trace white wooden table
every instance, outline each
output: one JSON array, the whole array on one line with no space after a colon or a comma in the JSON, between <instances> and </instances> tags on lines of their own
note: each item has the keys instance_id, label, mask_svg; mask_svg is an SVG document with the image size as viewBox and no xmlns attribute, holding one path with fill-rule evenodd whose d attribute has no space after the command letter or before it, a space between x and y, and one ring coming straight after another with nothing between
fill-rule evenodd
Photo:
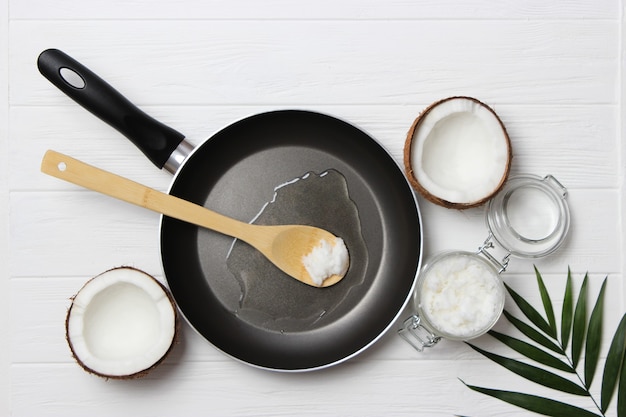
<instances>
[{"instance_id":1,"label":"white wooden table","mask_svg":"<svg viewBox=\"0 0 626 417\"><path fill-rule=\"evenodd\" d=\"M431 102L452 95L471 95L494 107L509 130L514 150L513 173L554 174L568 189L573 222L568 240L558 253L537 263L559 308L568 265L578 287L586 270L590 275L590 295L595 297L603 278L608 275L603 355L624 308L626 154L624 117L626 44L623 0L554 1L414 0L219 1L29 0L1 0L0 13L0 415L33 416L353 415L357 416L522 415L524 411L468 390L461 382L539 394L596 410L587 398L572 398L529 383L483 358L461 343L445 342L420 355L394 333L400 322L368 351L345 363L320 372L291 374L261 371L229 359L183 324L181 342L163 365L144 379L124 382L106 381L85 373L73 362L64 339L64 319L70 298L88 278L116 265L134 265L162 279L158 243L158 216L45 176L38 171L41 157L49 147L166 191L170 175L155 169L128 141L68 99L39 74L34 63L40 51L50 47L60 48L89 66L152 115L183 132L196 144L235 120L268 109L299 108L326 112L354 123L379 140L400 164L406 131L419 112ZM482 209L452 212L420 200L425 232L425 257L445 249L475 250L486 236ZM503 279L534 304L540 305L530 260L514 260ZM488 336L480 338L481 345L513 355ZM505 333L511 326L503 319L496 326Z\"/></svg>"}]
</instances>

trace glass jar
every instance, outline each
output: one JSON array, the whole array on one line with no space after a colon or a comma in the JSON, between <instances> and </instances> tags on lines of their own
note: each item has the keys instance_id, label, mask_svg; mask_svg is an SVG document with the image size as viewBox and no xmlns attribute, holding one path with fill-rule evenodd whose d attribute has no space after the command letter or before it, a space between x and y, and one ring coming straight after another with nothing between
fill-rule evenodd
<instances>
[{"instance_id":1,"label":"glass jar","mask_svg":"<svg viewBox=\"0 0 626 417\"><path fill-rule=\"evenodd\" d=\"M452 251L438 254L425 264L419 274L413 298L413 314L405 320L398 333L418 351L434 346L441 338L452 340L470 340L484 334L493 327L501 315L504 307L505 293L500 274L506 270L511 255L521 258L536 258L549 255L561 246L567 234L570 222L569 209L566 201L567 191L551 174L543 178L533 175L519 175L509 179L503 188L488 204L486 212L486 222L489 232L488 237L476 252ZM500 261L488 251L495 246L494 241L507 253Z\"/></svg>"}]
</instances>

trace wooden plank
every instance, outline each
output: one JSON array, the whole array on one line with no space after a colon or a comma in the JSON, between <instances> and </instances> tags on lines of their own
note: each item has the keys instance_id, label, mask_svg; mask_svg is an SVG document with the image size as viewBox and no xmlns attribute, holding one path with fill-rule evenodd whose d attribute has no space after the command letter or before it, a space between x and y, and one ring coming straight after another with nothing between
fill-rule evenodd
<instances>
[{"instance_id":1,"label":"wooden plank","mask_svg":"<svg viewBox=\"0 0 626 417\"><path fill-rule=\"evenodd\" d=\"M508 268L508 272L522 272L534 263L549 272L558 272L568 265L577 270L612 273L621 271L620 232L611 222L590 222L589 219L607 219L618 215L619 205L619 195L617 191L571 190L568 196L568 203L571 208L571 225L566 241L557 252L543 259L522 259L512 258ZM484 221L484 208L459 211L446 210L420 199L424 228L425 251L428 256L447 250L461 250L476 251L489 233Z\"/></svg>"},{"instance_id":2,"label":"wooden plank","mask_svg":"<svg viewBox=\"0 0 626 417\"><path fill-rule=\"evenodd\" d=\"M10 235L11 253L9 265L12 276L46 276L59 274L66 276L91 276L115 266L129 265L154 271L159 271L160 259L158 241L159 215L91 192L75 192L71 193L11 193ZM69 236L67 230L73 231Z\"/></svg>"},{"instance_id":3,"label":"wooden plank","mask_svg":"<svg viewBox=\"0 0 626 417\"><path fill-rule=\"evenodd\" d=\"M11 247L10 270L12 276L37 276L53 274L88 275L121 264L130 264L155 269L159 264L158 232L158 215L154 213L90 192L51 192L47 193L11 193ZM569 202L573 208L571 228L566 242L559 251L546 259L534 261L548 272L561 271L566 264L576 269L604 273L619 272L621 267L620 230L608 222L588 222L590 218L601 219L618 218L619 195L616 191L574 190L569 195ZM476 250L487 236L481 209L474 210L470 213L450 211L423 203L424 232L427 256L445 250ZM527 268L531 261L513 259L508 270L519 273L520 268ZM65 230L75 230L72 236L65 236ZM469 213L473 216L471 220L464 220Z\"/></svg>"},{"instance_id":4,"label":"wooden plank","mask_svg":"<svg viewBox=\"0 0 626 417\"><path fill-rule=\"evenodd\" d=\"M496 110L507 127L513 146L513 173L553 174L569 188L615 188L619 185L618 165L619 153L615 152L618 109L611 105L544 106L502 105L496 104ZM11 189L29 191L41 189L69 190L76 189L62 182L46 178L38 171L41 158L47 149L58 150L148 185L163 190L168 188L172 176L164 172L159 172L128 140L77 105L62 106L20 106L12 108L10 115L11 157L9 161ZM405 135L414 119L429 103L410 106L392 105L363 106L319 105L309 109L333 115L354 124L367 132L384 146L398 163L402 164ZM191 142L199 144L215 132L241 118L259 112L275 110L274 106L255 106L245 107L217 106L148 106L144 108L150 114L187 135Z\"/></svg>"},{"instance_id":5,"label":"wooden plank","mask_svg":"<svg viewBox=\"0 0 626 417\"><path fill-rule=\"evenodd\" d=\"M494 386L494 380L502 380L503 369L484 360L466 361L425 361L418 363L412 361L354 362L324 371L304 374L269 373L234 363L187 363L182 366L163 365L146 378L133 381L107 381L86 374L75 365L17 365L12 368L14 386L13 415L84 416L126 415L143 416L197 415L242 416L294 416L344 415L377 416L381 415L406 416L494 415L505 416L518 416L521 410L469 390L458 379L487 387L517 389L532 393L547 394L526 381L514 377L506 385ZM550 390L549 397L591 409L593 405L588 397L575 397ZM393 392L388 391L390 374L395 380ZM329 389L330 380L340 384L341 389Z\"/></svg>"},{"instance_id":6,"label":"wooden plank","mask_svg":"<svg viewBox=\"0 0 626 417\"><path fill-rule=\"evenodd\" d=\"M7 414L11 401L11 384L10 375L7 371L11 362L10 349L8 345L12 336L7 330L6 319L10 313L10 294L8 257L9 249L9 227L8 223L9 211L9 173L8 169L9 153L9 110L8 99L9 81L8 67L9 47L8 2L0 2L0 62L4 62L0 66L0 318L0 331L2 331L2 342L0 342L0 414Z\"/></svg>"},{"instance_id":7,"label":"wooden plank","mask_svg":"<svg viewBox=\"0 0 626 417\"><path fill-rule=\"evenodd\" d=\"M91 276L58 277L51 275L32 278L15 278L10 281L11 297L11 308L8 315L11 319L10 329L12 334L10 347L12 363L23 364L74 363L65 339L65 319L70 300ZM426 352L419 353L397 335L397 330L408 317L415 313L414 308L410 305L383 337L371 347L350 361L362 362L406 360L417 361L475 360L480 357L463 343L445 340ZM175 366L184 366L188 362L229 362L233 360L214 347L196 332L185 320L181 319L180 338L167 362ZM607 351L613 334L621 317L619 312L623 310L621 297L621 275L609 274L605 300L604 319L603 356ZM535 282L534 273L531 266L527 266L523 273L502 275L504 280L538 310L542 311L542 303ZM556 315L560 317L567 270L567 265L562 265L560 273L543 274L544 281L553 301ZM516 358L520 355L504 347L489 336L484 336L472 341L483 348ZM590 274L588 292L589 305L593 306L606 273ZM503 317L495 326L495 330L525 339ZM576 296L585 273L584 270L573 269L572 274ZM519 317L524 318L507 296L506 309ZM94 270L93 276L103 271ZM158 280L165 282L159 275Z\"/></svg>"},{"instance_id":8,"label":"wooden plank","mask_svg":"<svg viewBox=\"0 0 626 417\"><path fill-rule=\"evenodd\" d=\"M619 10L619 2L615 0L606 0L594 2L566 1L546 1L536 0L520 2L513 0L500 1L497 8L487 0L460 3L452 0L438 1L422 1L418 3L395 0L382 2L374 0L358 1L347 1L319 0L313 3L299 4L285 0L264 1L262 8L253 0L228 1L224 0L152 1L92 0L78 4L69 0L58 1L53 4L31 0L10 0L11 19L92 19L96 17L100 19L238 19L346 19L354 20L375 19L414 19L418 20L435 19L530 19L537 20L560 19L615 19Z\"/></svg>"},{"instance_id":9,"label":"wooden plank","mask_svg":"<svg viewBox=\"0 0 626 417\"><path fill-rule=\"evenodd\" d=\"M621 154L621 166L617 169L618 175L622 177L621 184L621 204L620 208L622 231L622 247L624 248L626 244L626 120L623 116L619 118L619 131L617 135L619 142L619 151ZM624 115L626 112L626 25L626 3L622 1L621 6L621 61L619 67L621 81L619 114ZM626 256L622 255L622 270L626 272ZM626 299L626 286L623 286L624 294Z\"/></svg>"},{"instance_id":10,"label":"wooden plank","mask_svg":"<svg viewBox=\"0 0 626 417\"><path fill-rule=\"evenodd\" d=\"M106 21L68 21L61 32L56 23L44 21L16 21L11 25L12 57L10 64L11 83L10 100L12 105L55 104L69 103L38 74L34 62L41 51L52 46L66 50L141 105L150 104L188 105L225 104L245 105L388 104L428 103L445 96L463 94L481 96L483 100L495 104L544 104L617 103L615 88L619 25L617 21L503 21L429 20L416 24L411 21L214 21L187 21L182 32L178 21ZM354 48L356 40L363 47ZM495 60L498 65L485 65Z\"/></svg>"}]
</instances>

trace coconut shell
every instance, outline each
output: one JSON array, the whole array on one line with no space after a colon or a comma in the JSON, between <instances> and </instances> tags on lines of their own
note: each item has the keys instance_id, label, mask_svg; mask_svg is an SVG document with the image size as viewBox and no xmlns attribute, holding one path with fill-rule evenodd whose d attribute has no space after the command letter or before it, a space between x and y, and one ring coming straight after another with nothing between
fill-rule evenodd
<instances>
[{"instance_id":1,"label":"coconut shell","mask_svg":"<svg viewBox=\"0 0 626 417\"><path fill-rule=\"evenodd\" d=\"M92 280L107 272L118 269L130 269L144 274L155 281L163 290L172 306L175 322L174 335L171 343L168 349L159 360L149 367L143 370L127 375L110 375L99 372L87 366L78 356L75 351L69 336L69 321L74 299L76 296L71 297L72 303L68 309L66 316L65 323L66 340L75 361L88 373L107 379L127 380L138 379L144 377L161 364L170 353L178 342L179 338L180 322L177 308L174 299L169 290L164 285L151 275L139 269L129 266L121 266L112 268L93 277L86 282L81 289Z\"/></svg>"},{"instance_id":2,"label":"coconut shell","mask_svg":"<svg viewBox=\"0 0 626 417\"><path fill-rule=\"evenodd\" d=\"M433 103L423 110L414 121L407 134L404 149L404 160L405 172L409 182L416 191L428 201L446 208L461 210L483 205L499 192L504 185L509 175L513 154L510 139L505 126L493 109L484 103L474 98L466 96L452 96ZM504 174L496 188L488 195L478 200L468 203L457 203L448 201L430 193L427 189L422 186L415 176L413 168L413 163L411 155L413 140L416 130L420 128L421 124L424 119L434 108L447 101L456 99L463 99L472 101L487 109L495 117L502 129L505 138L508 151L507 162Z\"/></svg>"}]
</instances>

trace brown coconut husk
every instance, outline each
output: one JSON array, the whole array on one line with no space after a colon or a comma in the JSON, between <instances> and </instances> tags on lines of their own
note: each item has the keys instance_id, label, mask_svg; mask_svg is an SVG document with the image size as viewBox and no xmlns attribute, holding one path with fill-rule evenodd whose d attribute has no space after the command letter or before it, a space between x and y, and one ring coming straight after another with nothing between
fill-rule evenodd
<instances>
[{"instance_id":1,"label":"brown coconut husk","mask_svg":"<svg viewBox=\"0 0 626 417\"><path fill-rule=\"evenodd\" d=\"M466 96L452 96L433 103L423 110L414 121L407 134L404 149L404 161L405 173L410 183L415 190L428 201L446 208L453 209L462 210L483 205L500 191L508 178L511 167L512 158L513 158L511 142L506 128L500 118L492 108L475 98ZM500 180L496 188L488 195L478 200L468 203L463 203L451 202L434 195L421 185L414 174L411 152L413 140L416 130L420 128L421 124L424 119L434 108L443 103L454 99L463 99L472 101L482 106L492 113L501 127L505 138L508 151L507 163L504 174Z\"/></svg>"},{"instance_id":2,"label":"brown coconut husk","mask_svg":"<svg viewBox=\"0 0 626 417\"><path fill-rule=\"evenodd\" d=\"M69 336L69 320L75 295L71 297L72 303L68 309L66 316L65 323L66 340L70 349L73 358L82 369L89 373L105 379L127 380L138 379L147 375L161 364L170 353L178 342L179 338L180 322L177 308L173 297L169 290L160 282L156 278L144 271L130 266L121 266L112 268L93 277L86 282L81 289L94 279L105 273L118 269L130 269L144 274L156 282L162 288L171 304L174 313L175 323L174 335L171 343L168 349L159 360L149 367L143 370L127 375L111 375L102 373L95 370L86 365L78 356L75 351Z\"/></svg>"}]
</instances>

